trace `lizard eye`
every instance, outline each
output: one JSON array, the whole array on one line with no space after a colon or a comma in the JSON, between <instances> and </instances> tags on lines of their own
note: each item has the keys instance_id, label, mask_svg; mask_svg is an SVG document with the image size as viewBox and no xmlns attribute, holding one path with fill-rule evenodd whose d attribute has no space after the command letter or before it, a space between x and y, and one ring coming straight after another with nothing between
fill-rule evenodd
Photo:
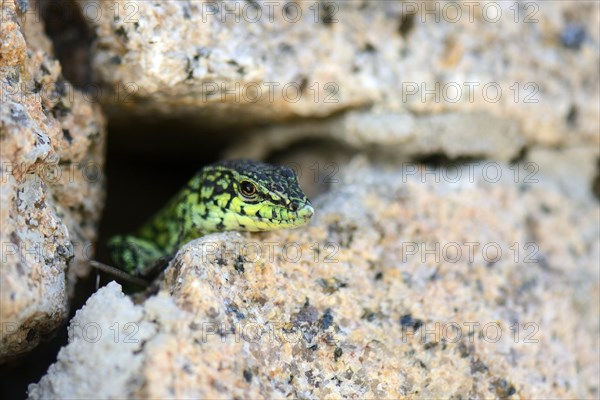
<instances>
[{"instance_id":1,"label":"lizard eye","mask_svg":"<svg viewBox=\"0 0 600 400\"><path fill-rule=\"evenodd\" d=\"M241 192L244 196L249 197L253 196L256 192L257 191L256 186L252 183L248 181L242 181L240 185Z\"/></svg>"}]
</instances>

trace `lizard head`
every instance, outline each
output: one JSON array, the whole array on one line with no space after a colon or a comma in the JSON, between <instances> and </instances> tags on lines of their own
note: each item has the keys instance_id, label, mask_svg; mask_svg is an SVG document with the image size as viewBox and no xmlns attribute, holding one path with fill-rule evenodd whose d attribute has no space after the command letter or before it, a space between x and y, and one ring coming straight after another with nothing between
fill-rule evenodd
<instances>
[{"instance_id":1,"label":"lizard head","mask_svg":"<svg viewBox=\"0 0 600 400\"><path fill-rule=\"evenodd\" d=\"M200 192L200 197L206 208L204 224L207 231L235 230L250 231L265 231L302 226L308 222L314 213L312 205L300 187L295 173L292 169L282 166L276 166L254 161L244 160L231 160L221 162L205 167Z\"/></svg>"}]
</instances>

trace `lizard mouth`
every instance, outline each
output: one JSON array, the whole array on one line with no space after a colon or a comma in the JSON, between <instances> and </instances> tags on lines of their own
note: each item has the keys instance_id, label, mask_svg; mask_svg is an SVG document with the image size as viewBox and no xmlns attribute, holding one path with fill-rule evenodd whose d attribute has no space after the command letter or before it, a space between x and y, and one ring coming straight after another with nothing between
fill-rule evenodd
<instances>
[{"instance_id":1,"label":"lizard mouth","mask_svg":"<svg viewBox=\"0 0 600 400\"><path fill-rule=\"evenodd\" d=\"M307 222L312 217L314 213L314 209L310 204L306 203L299 209L294 213L291 214L291 220L294 221L299 220Z\"/></svg>"},{"instance_id":2,"label":"lizard mouth","mask_svg":"<svg viewBox=\"0 0 600 400\"><path fill-rule=\"evenodd\" d=\"M305 203L299 208L295 211L290 211L283 215L280 215L280 218L276 219L262 218L261 217L257 218L257 222L260 222L272 228L285 228L298 227L303 225L307 223L311 218L314 214L314 209L311 204Z\"/></svg>"},{"instance_id":3,"label":"lizard mouth","mask_svg":"<svg viewBox=\"0 0 600 400\"><path fill-rule=\"evenodd\" d=\"M226 220L224 225L227 230L243 230L256 232L257 231L267 231L285 228L293 228L303 226L309 221L314 214L314 209L310 203L306 202L295 208L295 210L289 209L283 209L280 211L274 212L271 218L259 212L253 215L235 213L231 213L226 217L219 216L220 221ZM231 219L235 219L234 223Z\"/></svg>"}]
</instances>

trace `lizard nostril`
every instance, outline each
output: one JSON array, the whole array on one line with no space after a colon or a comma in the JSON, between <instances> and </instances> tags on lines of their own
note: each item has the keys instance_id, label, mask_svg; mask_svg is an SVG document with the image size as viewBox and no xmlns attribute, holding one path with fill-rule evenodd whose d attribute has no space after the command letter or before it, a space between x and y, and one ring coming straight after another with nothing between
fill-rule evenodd
<instances>
[{"instance_id":1,"label":"lizard nostril","mask_svg":"<svg viewBox=\"0 0 600 400\"><path fill-rule=\"evenodd\" d=\"M295 212L296 211L299 209L299 204L296 202L292 202L290 206L291 210Z\"/></svg>"}]
</instances>

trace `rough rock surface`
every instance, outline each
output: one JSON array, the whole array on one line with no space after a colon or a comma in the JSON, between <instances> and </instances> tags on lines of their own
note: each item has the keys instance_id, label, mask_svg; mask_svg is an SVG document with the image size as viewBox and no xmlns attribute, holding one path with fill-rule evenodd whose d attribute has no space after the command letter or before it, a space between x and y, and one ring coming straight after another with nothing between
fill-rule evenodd
<instances>
[{"instance_id":1,"label":"rough rock surface","mask_svg":"<svg viewBox=\"0 0 600 400\"><path fill-rule=\"evenodd\" d=\"M321 121L306 121L260 128L239 139L226 152L227 158L245 158L268 159L277 154L299 148L296 152L305 154L301 157L292 157L292 164L303 170L311 169L313 165L328 166L334 160L344 160L355 154L369 155L373 160L387 159L399 165L416 160L440 156L450 160L464 158L483 160L516 161L524 174L541 172L550 177L567 194L573 197L592 197L594 182L600 174L598 161L600 157L600 135L590 136L588 144L579 143L575 140L555 147L526 141L518 124L513 120L481 113L469 114L451 113L447 114L417 115L407 113L360 111L352 111ZM314 154L323 148L327 149L325 159ZM600 121L600 113L596 118Z\"/></svg>"},{"instance_id":2,"label":"rough rock surface","mask_svg":"<svg viewBox=\"0 0 600 400\"><path fill-rule=\"evenodd\" d=\"M89 102L62 78L60 64L52 57L51 46L34 14L26 14L28 1L2 1L0 12L2 28L0 32L0 140L1 172L0 193L0 236L2 261L0 271L0 321L1 325L0 362L29 350L36 346L42 336L50 332L65 320L68 308L67 299L76 275L85 272L86 259L93 255L93 244L103 199L102 174L103 169L104 121L97 105Z\"/></svg>"},{"instance_id":3,"label":"rough rock surface","mask_svg":"<svg viewBox=\"0 0 600 400\"><path fill-rule=\"evenodd\" d=\"M438 115L454 125L453 131L463 131L464 144L487 134L470 127L471 115L487 115L519 136L515 143L502 152L516 154L523 143L537 143L545 146L598 144L599 121L597 108L600 84L596 66L600 61L598 25L600 21L598 2L488 2L466 3L381 1L324 1L272 2L256 1L146 1L117 0L99 5L96 0L80 0L82 12L99 38L93 63L99 75L118 95L106 99L119 109L134 110L143 115L180 115L220 124L283 121L301 117L328 117L339 111L373 106L373 111L396 115L396 130L413 134L426 129L429 116ZM438 142L434 136L432 146L445 148L444 136ZM466 146L470 154L490 151ZM279 84L270 99L270 83ZM303 90L297 102L294 86ZM281 91L289 83L287 98ZM254 93L260 86L261 96Z\"/></svg>"},{"instance_id":4,"label":"rough rock surface","mask_svg":"<svg viewBox=\"0 0 600 400\"><path fill-rule=\"evenodd\" d=\"M251 235L233 233L213 234L186 244L171 263L159 292L135 305L114 282L96 292L70 323L70 340L46 376L29 388L30 398L183 397L204 398L397 398L405 395L414 398L587 398L599 395L599 268L599 210L597 202L568 198L539 175L539 182L528 184L507 175L497 183L484 167L463 170L462 180L451 169L433 170L407 167L402 171L373 167L358 159L345 168L338 184L315 201L317 213L307 228Z\"/></svg>"}]
</instances>

